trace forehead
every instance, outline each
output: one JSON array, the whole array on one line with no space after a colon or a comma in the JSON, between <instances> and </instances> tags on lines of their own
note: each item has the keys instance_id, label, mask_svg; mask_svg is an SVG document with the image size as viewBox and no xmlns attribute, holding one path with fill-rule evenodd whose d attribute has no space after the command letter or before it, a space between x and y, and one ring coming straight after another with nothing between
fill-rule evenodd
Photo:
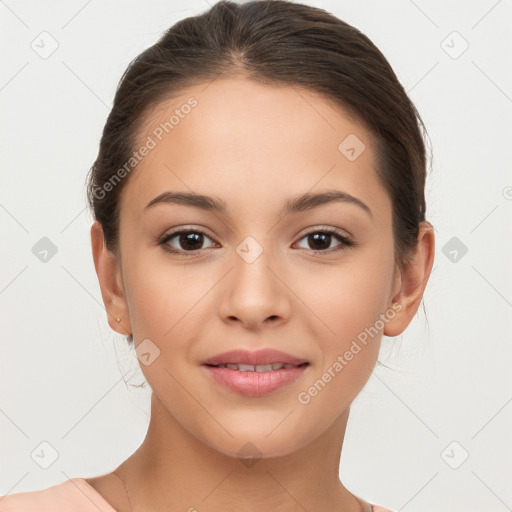
<instances>
[{"instance_id":1,"label":"forehead","mask_svg":"<svg viewBox=\"0 0 512 512\"><path fill-rule=\"evenodd\" d=\"M323 96L299 87L266 85L243 78L223 78L189 88L171 99L161 102L146 118L138 135L137 148L145 144L152 147L137 165L121 198L121 211L128 202L133 213L141 212L150 200L167 190L190 191L225 198L229 205L240 207L269 206L284 196L293 195L324 188L337 188L373 204L375 209L389 208L389 201L377 177L374 141L370 133L341 107Z\"/></svg>"}]
</instances>

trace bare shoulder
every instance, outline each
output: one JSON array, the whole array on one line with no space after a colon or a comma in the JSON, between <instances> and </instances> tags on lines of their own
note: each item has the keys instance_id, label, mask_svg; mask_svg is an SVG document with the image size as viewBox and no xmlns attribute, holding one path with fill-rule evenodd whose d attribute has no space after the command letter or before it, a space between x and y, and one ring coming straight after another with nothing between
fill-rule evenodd
<instances>
[{"instance_id":1,"label":"bare shoulder","mask_svg":"<svg viewBox=\"0 0 512 512\"><path fill-rule=\"evenodd\" d=\"M70 504L75 511L85 512L91 510L91 507L97 508L97 504L104 505L104 499L93 490L83 478L71 478L60 483L43 489L8 494L0 497L0 512L21 512L49 510L56 512L69 510Z\"/></svg>"},{"instance_id":2,"label":"bare shoulder","mask_svg":"<svg viewBox=\"0 0 512 512\"><path fill-rule=\"evenodd\" d=\"M386 508L375 505L372 505L372 512L394 512Z\"/></svg>"}]
</instances>

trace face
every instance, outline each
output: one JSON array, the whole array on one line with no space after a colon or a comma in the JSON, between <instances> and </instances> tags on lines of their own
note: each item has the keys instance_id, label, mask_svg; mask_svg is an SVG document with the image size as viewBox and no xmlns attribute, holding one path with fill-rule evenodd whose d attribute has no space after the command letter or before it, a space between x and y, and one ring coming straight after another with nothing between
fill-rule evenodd
<instances>
[{"instance_id":1,"label":"face","mask_svg":"<svg viewBox=\"0 0 512 512\"><path fill-rule=\"evenodd\" d=\"M306 445L324 432L346 410L367 381L376 362L385 323L397 313L391 306L396 291L391 202L376 174L375 148L371 135L347 113L318 95L298 88L266 86L241 78L228 78L188 89L179 97L160 104L145 121L137 147L146 143L151 148L132 173L121 197L119 274L126 306L125 325L132 331L136 347L145 342L148 364L140 364L145 377L166 410L187 432L219 451L233 456L249 441L266 457L287 454ZM250 397L218 383L202 363L209 357L237 348L252 350L274 348L308 362L297 378L270 392ZM151 202L165 192L204 195L225 207L217 210L198 206L189 200ZM174 113L172 129L161 130ZM318 198L295 200L306 194Z\"/></svg>"}]
</instances>

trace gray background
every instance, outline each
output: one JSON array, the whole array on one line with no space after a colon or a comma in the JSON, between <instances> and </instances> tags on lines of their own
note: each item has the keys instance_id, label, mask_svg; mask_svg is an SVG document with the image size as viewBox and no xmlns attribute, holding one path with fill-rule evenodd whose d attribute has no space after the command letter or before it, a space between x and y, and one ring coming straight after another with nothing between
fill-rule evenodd
<instances>
[{"instance_id":1,"label":"gray background","mask_svg":"<svg viewBox=\"0 0 512 512\"><path fill-rule=\"evenodd\" d=\"M427 185L427 216L436 229L436 259L422 308L402 337L384 338L380 360L396 370L377 369L353 405L341 461L341 477L348 489L372 502L400 511L512 511L512 402L511 366L512 272L511 220L512 216L511 130L512 92L512 1L331 1L304 1L329 11L365 32L387 57L426 122L435 155ZM88 477L112 471L139 446L147 430L149 389L133 387L144 380L133 352L126 349L124 338L109 329L92 260L89 233L92 218L85 206L85 176L97 153L98 142L119 78L132 58L155 41L175 20L207 10L207 1L83 1L24 2L0 0L0 95L2 152L0 158L1 273L0 495L41 489L73 477ZM41 251L53 245L58 252L45 255Z\"/></svg>"}]
</instances>

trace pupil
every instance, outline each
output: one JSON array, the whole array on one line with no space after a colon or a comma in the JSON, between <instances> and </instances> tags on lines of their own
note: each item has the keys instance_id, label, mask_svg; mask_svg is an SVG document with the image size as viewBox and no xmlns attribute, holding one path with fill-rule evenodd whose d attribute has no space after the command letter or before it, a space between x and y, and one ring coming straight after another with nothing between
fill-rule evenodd
<instances>
[{"instance_id":1,"label":"pupil","mask_svg":"<svg viewBox=\"0 0 512 512\"><path fill-rule=\"evenodd\" d=\"M309 243L313 242L313 245L318 244L319 240L320 242L321 247L317 247L316 249L322 249L329 248L330 244L330 239L331 235L327 233L322 233L320 234L313 234L309 235Z\"/></svg>"},{"instance_id":2,"label":"pupil","mask_svg":"<svg viewBox=\"0 0 512 512\"><path fill-rule=\"evenodd\" d=\"M202 243L202 234L198 233L189 233L185 234L180 234L180 244L184 249L188 249L195 250L201 247ZM198 240L199 244L197 245ZM193 243L196 242L196 245Z\"/></svg>"}]
</instances>

